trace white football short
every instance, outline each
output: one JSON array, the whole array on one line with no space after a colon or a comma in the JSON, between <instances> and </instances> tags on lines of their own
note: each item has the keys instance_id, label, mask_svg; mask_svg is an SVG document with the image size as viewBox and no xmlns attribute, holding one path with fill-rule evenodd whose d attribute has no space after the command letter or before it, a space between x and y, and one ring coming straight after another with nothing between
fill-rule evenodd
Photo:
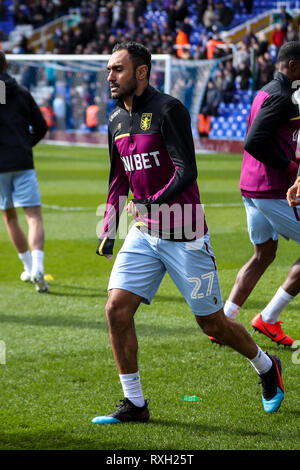
<instances>
[{"instance_id":1,"label":"white football short","mask_svg":"<svg viewBox=\"0 0 300 470\"><path fill-rule=\"evenodd\" d=\"M29 170L9 172L0 173L0 209L3 210L15 207L26 207L41 206L41 197L36 173L34 169L29 169Z\"/></svg>"},{"instance_id":2,"label":"white football short","mask_svg":"<svg viewBox=\"0 0 300 470\"><path fill-rule=\"evenodd\" d=\"M247 215L247 220L249 236L252 243L256 245L268 241L269 239L278 240L280 235L287 239L291 239L299 243L300 243L300 210L296 208L290 208L286 199L263 199L243 197L243 200Z\"/></svg>"},{"instance_id":3,"label":"white football short","mask_svg":"<svg viewBox=\"0 0 300 470\"><path fill-rule=\"evenodd\" d=\"M144 303L150 304L157 291L166 272L168 272L177 287L184 297L187 303L195 315L205 316L216 312L223 307L223 303L215 258L210 245L209 233L194 241L184 242L176 242L155 237L144 232L134 226L129 232L116 258L109 281L108 290L116 288L126 290L142 297Z\"/></svg>"}]
</instances>

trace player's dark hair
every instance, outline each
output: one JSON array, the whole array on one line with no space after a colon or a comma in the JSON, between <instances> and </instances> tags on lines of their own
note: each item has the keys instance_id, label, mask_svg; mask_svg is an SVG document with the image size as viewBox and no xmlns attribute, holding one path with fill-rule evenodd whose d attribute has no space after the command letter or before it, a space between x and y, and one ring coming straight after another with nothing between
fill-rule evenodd
<instances>
[{"instance_id":1,"label":"player's dark hair","mask_svg":"<svg viewBox=\"0 0 300 470\"><path fill-rule=\"evenodd\" d=\"M6 60L5 55L3 51L0 51L0 73L3 73L6 67Z\"/></svg>"},{"instance_id":2,"label":"player's dark hair","mask_svg":"<svg viewBox=\"0 0 300 470\"><path fill-rule=\"evenodd\" d=\"M300 42L296 41L291 41L283 44L280 48L278 53L277 60L278 64L280 62L287 63L291 60L300 60Z\"/></svg>"},{"instance_id":3,"label":"player's dark hair","mask_svg":"<svg viewBox=\"0 0 300 470\"><path fill-rule=\"evenodd\" d=\"M147 65L148 68L147 77L149 81L151 69L151 54L149 50L143 45L139 43L132 41L128 42L124 42L118 43L113 47L112 53L122 50L127 50L130 56L133 63L134 69L135 71L138 66L143 65Z\"/></svg>"}]
</instances>

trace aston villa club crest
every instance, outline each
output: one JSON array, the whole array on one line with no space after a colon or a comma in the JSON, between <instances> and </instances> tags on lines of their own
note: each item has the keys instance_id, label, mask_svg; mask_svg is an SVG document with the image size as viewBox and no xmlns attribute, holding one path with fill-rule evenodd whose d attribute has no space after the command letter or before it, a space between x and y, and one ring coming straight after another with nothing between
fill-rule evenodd
<instances>
[{"instance_id":1,"label":"aston villa club crest","mask_svg":"<svg viewBox=\"0 0 300 470\"><path fill-rule=\"evenodd\" d=\"M145 131L150 129L151 125L152 117L152 113L143 113L141 119L141 121L140 125L141 129Z\"/></svg>"}]
</instances>

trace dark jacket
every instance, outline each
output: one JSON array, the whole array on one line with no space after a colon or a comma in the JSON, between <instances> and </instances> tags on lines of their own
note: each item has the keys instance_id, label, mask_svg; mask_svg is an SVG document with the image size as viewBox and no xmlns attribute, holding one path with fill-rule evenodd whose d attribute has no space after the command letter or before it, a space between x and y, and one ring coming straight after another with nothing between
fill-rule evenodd
<instances>
[{"instance_id":1,"label":"dark jacket","mask_svg":"<svg viewBox=\"0 0 300 470\"><path fill-rule=\"evenodd\" d=\"M0 104L0 172L20 171L34 168L32 151L32 147L40 141L45 135L47 131L47 125L38 106L27 89L19 85L16 80L6 73L0 74L0 81L5 83L5 104Z\"/></svg>"}]
</instances>

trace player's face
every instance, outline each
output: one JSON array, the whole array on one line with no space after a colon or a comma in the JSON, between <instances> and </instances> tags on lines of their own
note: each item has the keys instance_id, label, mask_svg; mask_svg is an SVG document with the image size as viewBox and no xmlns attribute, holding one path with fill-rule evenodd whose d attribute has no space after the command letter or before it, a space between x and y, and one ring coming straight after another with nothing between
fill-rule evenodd
<instances>
[{"instance_id":1,"label":"player's face","mask_svg":"<svg viewBox=\"0 0 300 470\"><path fill-rule=\"evenodd\" d=\"M127 50L120 50L112 54L107 65L108 77L107 79L110 85L111 94L113 99L125 99L129 97L134 95L138 85L138 83L132 61L129 54Z\"/></svg>"}]
</instances>

